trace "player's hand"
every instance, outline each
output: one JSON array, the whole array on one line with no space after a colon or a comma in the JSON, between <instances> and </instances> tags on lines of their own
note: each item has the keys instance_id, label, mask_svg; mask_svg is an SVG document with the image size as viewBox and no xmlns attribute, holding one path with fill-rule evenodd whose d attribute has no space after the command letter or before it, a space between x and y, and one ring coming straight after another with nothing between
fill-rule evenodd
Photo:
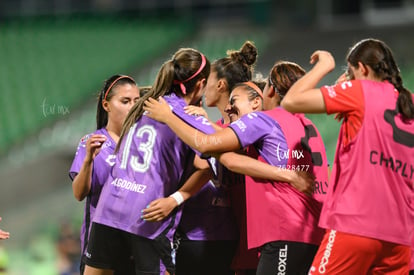
<instances>
[{"instance_id":1,"label":"player's hand","mask_svg":"<svg viewBox=\"0 0 414 275\"><path fill-rule=\"evenodd\" d=\"M151 202L147 207L148 208L143 209L142 212L141 218L145 220L145 221L156 222L161 221L169 215L174 209L177 205L177 203L175 199L171 197L165 197L167 198L163 198L157 199Z\"/></svg>"},{"instance_id":2,"label":"player's hand","mask_svg":"<svg viewBox=\"0 0 414 275\"><path fill-rule=\"evenodd\" d=\"M315 177L311 174L305 171L295 171L295 175L296 174L295 178L290 184L299 191L309 196L313 195L314 187L314 183Z\"/></svg>"},{"instance_id":3,"label":"player's hand","mask_svg":"<svg viewBox=\"0 0 414 275\"><path fill-rule=\"evenodd\" d=\"M185 113L190 114L188 115L203 116L207 118L208 118L207 112L201 107L192 105L187 105L189 106L185 106L184 109Z\"/></svg>"},{"instance_id":4,"label":"player's hand","mask_svg":"<svg viewBox=\"0 0 414 275\"><path fill-rule=\"evenodd\" d=\"M85 155L86 160L91 161L94 159L99 152L102 146L106 140L106 136L105 135L97 134L92 134L86 142L86 157Z\"/></svg>"},{"instance_id":5,"label":"player's hand","mask_svg":"<svg viewBox=\"0 0 414 275\"><path fill-rule=\"evenodd\" d=\"M348 73L344 73L340 75L336 81L335 84L337 84L347 81L349 81L347 74Z\"/></svg>"},{"instance_id":6,"label":"player's hand","mask_svg":"<svg viewBox=\"0 0 414 275\"><path fill-rule=\"evenodd\" d=\"M173 114L170 107L166 101L161 97L160 96L158 102L156 99L150 98L149 99L145 101L143 109L147 112L147 116L151 118L160 122L165 123L168 121L168 117L172 115L174 115Z\"/></svg>"},{"instance_id":7,"label":"player's hand","mask_svg":"<svg viewBox=\"0 0 414 275\"><path fill-rule=\"evenodd\" d=\"M315 64L324 70L324 73L328 73L332 71L335 67L335 61L333 57L330 52L326 51L318 50L311 55L310 60L310 64Z\"/></svg>"}]
</instances>

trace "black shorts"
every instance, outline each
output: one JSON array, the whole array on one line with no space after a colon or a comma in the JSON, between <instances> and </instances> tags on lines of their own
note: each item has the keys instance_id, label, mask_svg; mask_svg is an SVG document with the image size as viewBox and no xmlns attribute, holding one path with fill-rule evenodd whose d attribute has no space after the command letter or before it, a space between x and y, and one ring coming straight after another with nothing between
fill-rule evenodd
<instances>
[{"instance_id":1,"label":"black shorts","mask_svg":"<svg viewBox=\"0 0 414 275\"><path fill-rule=\"evenodd\" d=\"M267 243L260 248L260 257L256 275L289 274L308 274L310 268L319 246L305 243L282 241L273 242Z\"/></svg>"},{"instance_id":2,"label":"black shorts","mask_svg":"<svg viewBox=\"0 0 414 275\"><path fill-rule=\"evenodd\" d=\"M114 270L114 274L112 275L135 275L135 263L133 259L132 254L129 258L125 259L118 259L121 261L118 265ZM85 265L84 261L81 261L80 264L80 275L84 275Z\"/></svg>"},{"instance_id":3,"label":"black shorts","mask_svg":"<svg viewBox=\"0 0 414 275\"><path fill-rule=\"evenodd\" d=\"M162 269L167 269L170 274L174 274L175 268L172 257L172 250L170 240L162 235L153 240L129 233L124 231L99 224L93 222L87 250L83 258L85 264L94 268L115 270L132 255L135 263L135 274L155 274L159 275Z\"/></svg>"},{"instance_id":4,"label":"black shorts","mask_svg":"<svg viewBox=\"0 0 414 275\"><path fill-rule=\"evenodd\" d=\"M181 240L176 253L176 271L177 275L195 275L193 274L202 275L230 275L234 274L230 267L237 245L237 241L201 241Z\"/></svg>"}]
</instances>

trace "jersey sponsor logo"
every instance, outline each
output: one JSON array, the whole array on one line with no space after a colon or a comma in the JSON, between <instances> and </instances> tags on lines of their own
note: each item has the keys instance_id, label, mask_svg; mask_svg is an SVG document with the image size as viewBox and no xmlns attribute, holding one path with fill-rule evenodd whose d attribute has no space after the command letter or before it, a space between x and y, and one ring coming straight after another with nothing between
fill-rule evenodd
<instances>
[{"instance_id":1,"label":"jersey sponsor logo","mask_svg":"<svg viewBox=\"0 0 414 275\"><path fill-rule=\"evenodd\" d=\"M328 96L332 98L336 97L337 94L336 93L333 86L324 86L326 87L328 92Z\"/></svg>"},{"instance_id":2,"label":"jersey sponsor logo","mask_svg":"<svg viewBox=\"0 0 414 275\"><path fill-rule=\"evenodd\" d=\"M324 274L326 271L326 266L329 262L329 260L336 235L336 230L331 230L329 236L328 243L325 249L324 254L321 260L319 267L319 273Z\"/></svg>"},{"instance_id":3,"label":"jersey sponsor logo","mask_svg":"<svg viewBox=\"0 0 414 275\"><path fill-rule=\"evenodd\" d=\"M326 191L328 187L328 182L324 181L314 181L315 186L314 187L314 194L326 194Z\"/></svg>"},{"instance_id":4,"label":"jersey sponsor logo","mask_svg":"<svg viewBox=\"0 0 414 275\"><path fill-rule=\"evenodd\" d=\"M239 119L240 120L237 120L231 123L232 124L237 126L241 131L242 132L244 132L245 131L247 127L245 123Z\"/></svg>"},{"instance_id":5,"label":"jersey sponsor logo","mask_svg":"<svg viewBox=\"0 0 414 275\"><path fill-rule=\"evenodd\" d=\"M147 186L142 184L138 184L134 182L131 182L127 180L120 178L115 178L111 183L111 185L113 185L117 187L138 193L145 194L145 189L146 191Z\"/></svg>"},{"instance_id":6,"label":"jersey sponsor logo","mask_svg":"<svg viewBox=\"0 0 414 275\"><path fill-rule=\"evenodd\" d=\"M388 156L383 153L384 152L380 152L373 150L370 153L370 163L374 165L378 165L390 169L394 172L406 178L413 179L414 169L413 165L402 161L397 159L392 156Z\"/></svg>"},{"instance_id":7,"label":"jersey sponsor logo","mask_svg":"<svg viewBox=\"0 0 414 275\"><path fill-rule=\"evenodd\" d=\"M288 247L287 243L284 247L279 250L279 256L278 267L278 271L277 275L283 275L287 274L287 261L288 251Z\"/></svg>"}]
</instances>

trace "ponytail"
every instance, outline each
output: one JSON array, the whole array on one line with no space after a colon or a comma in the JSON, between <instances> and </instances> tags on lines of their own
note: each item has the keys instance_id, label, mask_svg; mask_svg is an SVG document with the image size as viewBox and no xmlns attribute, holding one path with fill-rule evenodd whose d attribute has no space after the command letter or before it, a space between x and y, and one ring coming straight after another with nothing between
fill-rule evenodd
<instances>
[{"instance_id":1,"label":"ponytail","mask_svg":"<svg viewBox=\"0 0 414 275\"><path fill-rule=\"evenodd\" d=\"M119 152L120 145L122 140L131 127L135 124L136 121L140 119L144 111L143 107L146 100L151 97L156 99L166 94L166 92L170 90L172 83L174 79L174 65L172 60L171 60L164 63L160 69L158 73L154 83L147 93L142 96L130 110L124 121L118 143L115 152Z\"/></svg>"},{"instance_id":2,"label":"ponytail","mask_svg":"<svg viewBox=\"0 0 414 275\"><path fill-rule=\"evenodd\" d=\"M412 95L409 90L403 87L397 88L398 92L399 90L399 95L397 99L397 104L399 113L403 116L406 120L414 118L414 106L413 102Z\"/></svg>"},{"instance_id":3,"label":"ponytail","mask_svg":"<svg viewBox=\"0 0 414 275\"><path fill-rule=\"evenodd\" d=\"M397 106L398 112L402 115L404 119L414 119L414 106L411 93L403 86L403 82L400 73L400 71L396 63L391 50L383 41L371 38L362 40L350 49L347 60L352 66L357 66L359 61L360 62L371 67L377 77L383 80L389 81L398 90L399 94L397 101Z\"/></svg>"},{"instance_id":4,"label":"ponytail","mask_svg":"<svg viewBox=\"0 0 414 275\"><path fill-rule=\"evenodd\" d=\"M161 67L157 75L154 83L146 94L141 97L135 105L131 108L123 124L119 140L115 152L119 152L120 145L124 137L130 129L142 116L144 112L143 107L146 100L150 97L156 99L167 94L174 93L180 96L187 94L191 94L194 90L195 84L199 79L208 78L210 71L210 63L206 57L196 50L189 48L182 48L176 52L171 60L165 62Z\"/></svg>"}]
</instances>

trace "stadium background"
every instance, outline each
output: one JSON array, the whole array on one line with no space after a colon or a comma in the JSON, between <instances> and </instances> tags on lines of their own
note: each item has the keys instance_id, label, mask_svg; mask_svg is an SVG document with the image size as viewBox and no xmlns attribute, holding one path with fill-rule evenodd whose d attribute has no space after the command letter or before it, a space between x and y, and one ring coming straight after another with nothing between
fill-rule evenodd
<instances>
[{"instance_id":1,"label":"stadium background","mask_svg":"<svg viewBox=\"0 0 414 275\"><path fill-rule=\"evenodd\" d=\"M107 77L118 73L132 75L140 85L150 85L163 61L167 59L180 47L194 47L204 52L211 61L225 55L227 49L238 49L245 40L253 40L260 51L256 71L265 75L276 60L288 60L296 62L309 69L309 56L316 49L330 50L336 58L337 67L322 84L332 84L345 66L344 60L348 47L362 38L371 37L382 39L390 45L400 66L406 87L414 91L414 36L414 0L355 0L338 2L333 0L302 0L282 1L260 0L152 0L53 0L1 0L0 6L0 215L3 219L0 223L0 228L11 232L11 239L0 242L0 268L6 266L9 274L36 275L58 274L69 258L72 240L66 236L72 230L77 239L85 202L77 202L72 195L71 183L67 174L79 140L85 134L93 131L95 126L96 94ZM339 125L330 116L312 116L324 137L330 162L333 158ZM219 114L213 109L208 109L210 118L217 119ZM78 257L75 250L72 257Z\"/></svg>"}]
</instances>

